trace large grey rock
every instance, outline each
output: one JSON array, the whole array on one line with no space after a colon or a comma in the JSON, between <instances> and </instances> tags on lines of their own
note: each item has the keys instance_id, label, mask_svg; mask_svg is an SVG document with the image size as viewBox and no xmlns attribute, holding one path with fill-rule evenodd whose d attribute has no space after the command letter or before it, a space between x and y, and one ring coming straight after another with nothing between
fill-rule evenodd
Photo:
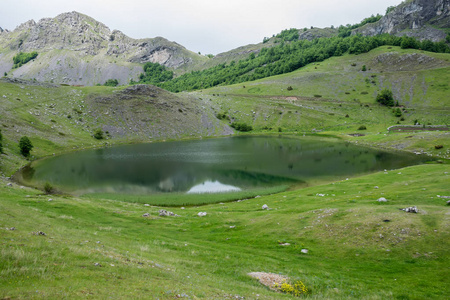
<instances>
[{"instance_id":1,"label":"large grey rock","mask_svg":"<svg viewBox=\"0 0 450 300\"><path fill-rule=\"evenodd\" d=\"M172 212L165 210L161 209L163 210L159 210L159 216L164 216L162 217L169 216L180 216Z\"/></svg>"},{"instance_id":2,"label":"large grey rock","mask_svg":"<svg viewBox=\"0 0 450 300\"><path fill-rule=\"evenodd\" d=\"M373 36L386 33L399 36L411 36L421 40L428 39L435 42L443 40L446 36L446 32L439 28L446 28L450 27L450 5L448 0L415 0L411 1L405 1L399 5L392 11L383 17L377 22L369 24L354 30L351 34L361 34L367 36Z\"/></svg>"}]
</instances>

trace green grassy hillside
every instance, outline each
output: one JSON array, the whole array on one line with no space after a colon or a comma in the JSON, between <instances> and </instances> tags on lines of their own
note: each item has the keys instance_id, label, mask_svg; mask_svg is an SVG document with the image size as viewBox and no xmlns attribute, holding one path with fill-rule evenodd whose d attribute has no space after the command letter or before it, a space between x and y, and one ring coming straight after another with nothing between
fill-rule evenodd
<instances>
[{"instance_id":1,"label":"green grassy hillside","mask_svg":"<svg viewBox=\"0 0 450 300\"><path fill-rule=\"evenodd\" d=\"M386 128L397 123L449 124L448 94L450 55L383 47L362 55L347 55L304 67L295 72L258 81L188 93L173 94L151 86L140 86L115 88L54 86L31 82L0 80L0 126L5 154L0 155L0 279L0 299L116 298L123 299L173 298L205 299L291 299L291 296L275 292L249 276L250 271L280 274L303 282L310 291L304 298L319 299L444 299L450 292L447 282L449 263L450 206L446 206L450 170L448 163L450 141L448 131L421 131L390 134ZM245 122L255 128L251 133L331 136L376 147L422 152L441 158L443 164L428 164L383 172L245 200L200 206L164 207L180 217L159 217L161 207L149 206L116 196L76 197L68 195L45 195L42 191L20 186L6 178L28 162L20 153L17 145L21 136L27 135L34 145L31 159L87 148L126 143L157 141L230 134L229 121L216 119L216 113L225 113L233 121ZM376 93L386 87L391 89L402 108L403 121L392 113L392 109L378 105L375 100ZM101 128L106 133L104 141L93 138L94 130ZM408 213L399 209L417 205L419 213ZM204 203L203 199L187 199L192 203ZM198 212L208 212L205 217L198 217ZM378 202L379 197L385 197L388 202ZM262 210L265 203L271 210ZM363 124L367 130L357 130Z\"/></svg>"},{"instance_id":2,"label":"green grassy hillside","mask_svg":"<svg viewBox=\"0 0 450 300\"><path fill-rule=\"evenodd\" d=\"M423 165L385 172L325 185L237 202L199 207L167 208L181 217L158 217L159 208L104 199L89 199L44 195L34 190L17 186L8 187L3 179L0 183L0 234L2 246L0 252L0 296L6 299L93 298L146 299L150 298L171 299L183 296L192 299L288 299L289 296L273 292L248 275L249 271L281 274L303 282L312 293L306 298L319 299L444 299L450 292L446 279L449 267L450 209L438 195L447 195L449 178L447 165ZM417 205L419 214L407 213L398 209ZM196 216L199 211L208 212L204 218ZM383 203L375 201L384 196L389 202ZM260 208L266 203L271 210L265 211Z\"/></svg>"},{"instance_id":3,"label":"green grassy hillside","mask_svg":"<svg viewBox=\"0 0 450 300\"><path fill-rule=\"evenodd\" d=\"M405 50L398 47L380 47L366 54L345 56L332 58L320 63L312 64L294 72L242 84L214 88L196 93L203 96L208 95L216 112L228 114L232 120L248 123L258 132L287 132L311 133L319 131L323 134L339 135L345 138L375 145L391 147L413 151L422 151L443 157L449 157L449 132L390 133L385 129L396 124L413 125L416 121L423 125L448 125L450 121L450 100L448 96L450 77L450 55L411 50ZM378 104L375 99L377 94L384 88L392 90L395 99L401 107L402 113L401 117L397 117L392 113L392 109ZM365 134L361 137L349 137L348 134ZM444 148L436 150L434 145L445 144ZM366 126L367 130L359 131L361 125ZM361 70L365 64L366 71Z\"/></svg>"},{"instance_id":4,"label":"green grassy hillside","mask_svg":"<svg viewBox=\"0 0 450 300\"><path fill-rule=\"evenodd\" d=\"M4 175L8 176L26 162L19 152L18 143L22 136L29 136L34 146L31 159L39 158L56 153L94 147L102 147L112 144L155 141L156 140L190 138L194 137L231 134L231 129L217 120L212 111L200 100L187 95L176 95L152 86L138 86L114 88L104 87L73 87L42 84L35 82L5 80L0 81L1 100L0 129L3 135L4 154L2 156L0 167ZM105 134L105 139L97 140L93 136L96 129L101 129Z\"/></svg>"}]
</instances>

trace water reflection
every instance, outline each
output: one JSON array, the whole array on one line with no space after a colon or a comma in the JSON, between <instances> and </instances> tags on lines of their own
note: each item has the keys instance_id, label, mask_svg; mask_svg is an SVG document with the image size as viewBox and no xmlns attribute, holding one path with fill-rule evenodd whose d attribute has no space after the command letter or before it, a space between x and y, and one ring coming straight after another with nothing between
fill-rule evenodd
<instances>
[{"instance_id":1,"label":"water reflection","mask_svg":"<svg viewBox=\"0 0 450 300\"><path fill-rule=\"evenodd\" d=\"M194 186L186 193L214 193L223 192L240 191L241 189L237 187L231 185L227 185L222 183L218 181L212 181L208 180L200 184Z\"/></svg>"},{"instance_id":2,"label":"water reflection","mask_svg":"<svg viewBox=\"0 0 450 300\"><path fill-rule=\"evenodd\" d=\"M25 183L40 185L47 181L64 191L81 193L90 192L148 193L161 192L187 192L209 186L219 185L237 187L242 189L307 182L321 177L339 178L386 169L394 169L422 162L427 158L405 154L384 152L335 141L310 138L295 139L279 137L240 137L132 145L78 152L35 162L21 173Z\"/></svg>"}]
</instances>

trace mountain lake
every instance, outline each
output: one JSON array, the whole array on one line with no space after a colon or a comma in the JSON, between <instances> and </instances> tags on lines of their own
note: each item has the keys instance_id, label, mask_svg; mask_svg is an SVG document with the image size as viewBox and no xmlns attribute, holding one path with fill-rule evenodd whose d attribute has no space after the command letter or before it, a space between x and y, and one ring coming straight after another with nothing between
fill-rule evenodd
<instances>
[{"instance_id":1,"label":"mountain lake","mask_svg":"<svg viewBox=\"0 0 450 300\"><path fill-rule=\"evenodd\" d=\"M166 142L159 142L110 147L76 152L34 161L15 175L16 179L24 184L41 187L47 182L60 191L77 195L95 193L147 194L162 193L202 193L225 192L284 185L292 187L306 185L314 182L343 180L347 178L384 170L396 169L429 161L430 157L402 152L389 152L355 145L335 139L309 137L253 136L232 137Z\"/></svg>"}]
</instances>

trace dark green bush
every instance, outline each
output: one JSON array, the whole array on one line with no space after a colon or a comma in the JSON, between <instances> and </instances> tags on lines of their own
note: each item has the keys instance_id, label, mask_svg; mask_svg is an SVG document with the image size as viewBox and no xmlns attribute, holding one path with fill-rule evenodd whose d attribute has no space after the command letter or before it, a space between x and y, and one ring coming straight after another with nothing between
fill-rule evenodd
<instances>
[{"instance_id":1,"label":"dark green bush","mask_svg":"<svg viewBox=\"0 0 450 300\"><path fill-rule=\"evenodd\" d=\"M253 130L253 129L251 125L247 125L246 123L235 122L231 124L231 127L239 131L245 132Z\"/></svg>"},{"instance_id":2,"label":"dark green bush","mask_svg":"<svg viewBox=\"0 0 450 300\"><path fill-rule=\"evenodd\" d=\"M402 116L402 112L400 108L395 108L393 112L395 117L400 117Z\"/></svg>"},{"instance_id":3,"label":"dark green bush","mask_svg":"<svg viewBox=\"0 0 450 300\"><path fill-rule=\"evenodd\" d=\"M95 130L93 137L96 139L100 140L104 138L104 133L102 129L99 129Z\"/></svg>"},{"instance_id":4,"label":"dark green bush","mask_svg":"<svg viewBox=\"0 0 450 300\"><path fill-rule=\"evenodd\" d=\"M229 116L225 113L219 113L215 115L217 116L216 117L220 120L230 120Z\"/></svg>"},{"instance_id":5,"label":"dark green bush","mask_svg":"<svg viewBox=\"0 0 450 300\"><path fill-rule=\"evenodd\" d=\"M384 89L377 95L376 100L376 101L383 105L390 107L394 106L394 101L392 91L388 89Z\"/></svg>"},{"instance_id":6,"label":"dark green bush","mask_svg":"<svg viewBox=\"0 0 450 300\"><path fill-rule=\"evenodd\" d=\"M365 125L361 125L358 129L359 130L366 130L367 129Z\"/></svg>"},{"instance_id":7,"label":"dark green bush","mask_svg":"<svg viewBox=\"0 0 450 300\"><path fill-rule=\"evenodd\" d=\"M30 53L21 52L15 56L13 58L13 64L14 62L13 68L17 68L20 67L38 56L38 53L35 51Z\"/></svg>"},{"instance_id":8,"label":"dark green bush","mask_svg":"<svg viewBox=\"0 0 450 300\"><path fill-rule=\"evenodd\" d=\"M24 136L20 139L19 144L19 148L20 152L23 156L28 157L30 154L30 152L34 146L32 144L30 140L27 136Z\"/></svg>"},{"instance_id":9,"label":"dark green bush","mask_svg":"<svg viewBox=\"0 0 450 300\"><path fill-rule=\"evenodd\" d=\"M48 182L47 181L44 185L44 190L46 194L51 194L53 191L53 186Z\"/></svg>"},{"instance_id":10,"label":"dark green bush","mask_svg":"<svg viewBox=\"0 0 450 300\"><path fill-rule=\"evenodd\" d=\"M109 86L114 87L119 85L119 83L117 79L108 79L104 84L104 86Z\"/></svg>"}]
</instances>

